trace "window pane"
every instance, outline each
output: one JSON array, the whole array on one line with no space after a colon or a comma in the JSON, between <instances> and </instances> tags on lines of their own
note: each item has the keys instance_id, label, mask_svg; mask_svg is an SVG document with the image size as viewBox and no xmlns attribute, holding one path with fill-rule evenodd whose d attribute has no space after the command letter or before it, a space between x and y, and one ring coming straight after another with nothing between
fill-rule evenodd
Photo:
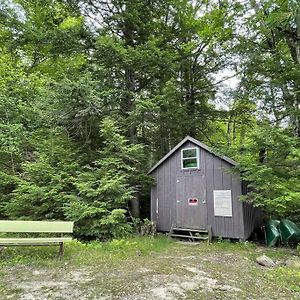
<instances>
[{"instance_id":1,"label":"window pane","mask_svg":"<svg viewBox=\"0 0 300 300\"><path fill-rule=\"evenodd\" d=\"M197 153L196 149L186 149L188 150L183 150L183 158L194 157L198 156L197 155Z\"/></svg>"},{"instance_id":2,"label":"window pane","mask_svg":"<svg viewBox=\"0 0 300 300\"><path fill-rule=\"evenodd\" d=\"M192 158L190 159L184 159L183 162L183 168L196 168L197 166L197 158Z\"/></svg>"}]
</instances>

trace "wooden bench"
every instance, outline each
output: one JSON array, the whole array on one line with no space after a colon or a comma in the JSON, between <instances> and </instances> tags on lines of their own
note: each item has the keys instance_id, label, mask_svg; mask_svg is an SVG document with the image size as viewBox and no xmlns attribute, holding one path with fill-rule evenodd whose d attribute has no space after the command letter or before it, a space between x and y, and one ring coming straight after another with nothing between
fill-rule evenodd
<instances>
[{"instance_id":1,"label":"wooden bench","mask_svg":"<svg viewBox=\"0 0 300 300\"><path fill-rule=\"evenodd\" d=\"M10 237L0 238L0 246L40 246L59 245L59 256L62 257L64 251L63 246L64 242L68 242L72 240L72 237L67 237L63 235L66 233L73 233L73 222L51 221L16 221L0 220L0 233L53 233L57 235L53 237L24 237L20 238Z\"/></svg>"}]
</instances>

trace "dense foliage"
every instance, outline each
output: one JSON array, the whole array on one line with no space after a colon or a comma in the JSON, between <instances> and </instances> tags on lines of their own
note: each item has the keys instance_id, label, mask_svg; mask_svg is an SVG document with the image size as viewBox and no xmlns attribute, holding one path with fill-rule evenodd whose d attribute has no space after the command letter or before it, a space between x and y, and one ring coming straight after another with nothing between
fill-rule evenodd
<instances>
[{"instance_id":1,"label":"dense foliage","mask_svg":"<svg viewBox=\"0 0 300 300\"><path fill-rule=\"evenodd\" d=\"M85 239L104 238L121 235L131 230L128 221L139 214L140 203L143 208L149 199L148 184L152 181L147 175L148 168L187 134L238 160L246 180L250 182L250 192L247 198L272 215L298 217L300 206L299 168L300 164L299 142L300 134L300 15L299 1L255 0L244 3L235 0L215 1L165 0L161 1L127 0L96 1L91 0L1 0L0 7L0 218L57 219L70 219L76 222L76 234Z\"/></svg>"}]
</instances>

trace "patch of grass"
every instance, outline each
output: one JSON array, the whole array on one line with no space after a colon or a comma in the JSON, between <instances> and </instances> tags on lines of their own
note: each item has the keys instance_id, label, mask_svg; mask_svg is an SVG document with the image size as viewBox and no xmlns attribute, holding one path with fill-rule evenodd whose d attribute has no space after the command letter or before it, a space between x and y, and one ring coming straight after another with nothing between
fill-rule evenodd
<instances>
[{"instance_id":1,"label":"patch of grass","mask_svg":"<svg viewBox=\"0 0 300 300\"><path fill-rule=\"evenodd\" d=\"M75 243L66 251L70 250L75 253L77 249L77 255L72 257L77 261L74 263L81 265L93 265L95 262L95 260L100 261L108 261L112 264L121 260L125 260L129 259L133 257L142 256L146 256L153 252L157 252L162 251L168 248L172 244L175 242L171 240L164 236L159 236L154 238L152 237L135 237L123 239L113 240L109 242L100 243L94 242L89 244Z\"/></svg>"},{"instance_id":2,"label":"patch of grass","mask_svg":"<svg viewBox=\"0 0 300 300\"><path fill-rule=\"evenodd\" d=\"M286 248L265 248L264 251L264 253L272 259L274 260L283 259L288 257L294 254L296 254L295 253L294 249Z\"/></svg>"},{"instance_id":3,"label":"patch of grass","mask_svg":"<svg viewBox=\"0 0 300 300\"><path fill-rule=\"evenodd\" d=\"M258 256L264 254L268 256L275 261L285 259L291 255L295 254L295 249L287 248L271 248L260 246L252 242L244 241L246 242L233 242L226 240L218 240L213 243L207 246L212 250L218 252L233 252L233 253L237 252L254 261L255 261Z\"/></svg>"},{"instance_id":4,"label":"patch of grass","mask_svg":"<svg viewBox=\"0 0 300 300\"><path fill-rule=\"evenodd\" d=\"M65 264L84 265L89 266L101 261L109 262L113 263L115 261L124 260L134 256L145 256L152 252L162 251L174 243L173 241L164 236L154 237L145 237L134 237L123 239L117 239L107 242L100 242L84 243L74 240L72 242L66 243L64 247L65 249L62 260L58 260L58 247L56 246L25 247L21 246L17 247L8 247L1 252L0 257L0 266L9 265L31 265L55 267Z\"/></svg>"},{"instance_id":5,"label":"patch of grass","mask_svg":"<svg viewBox=\"0 0 300 300\"><path fill-rule=\"evenodd\" d=\"M38 264L42 265L49 266L57 261L58 261L58 246L39 246L35 247L31 246L20 246L16 247L12 246L13 247L8 247L3 250L0 255L0 266L4 266L27 265L33 265Z\"/></svg>"},{"instance_id":6,"label":"patch of grass","mask_svg":"<svg viewBox=\"0 0 300 300\"><path fill-rule=\"evenodd\" d=\"M218 239L216 241L209 245L210 247L211 248L216 251L234 251L253 250L257 248L256 244L251 242L246 241L244 242L236 242L228 240Z\"/></svg>"},{"instance_id":7,"label":"patch of grass","mask_svg":"<svg viewBox=\"0 0 300 300\"><path fill-rule=\"evenodd\" d=\"M279 287L286 288L292 291L296 292L300 292L300 269L296 269L285 267L280 267L272 269L271 269L267 271L264 277L268 280L276 283Z\"/></svg>"}]
</instances>

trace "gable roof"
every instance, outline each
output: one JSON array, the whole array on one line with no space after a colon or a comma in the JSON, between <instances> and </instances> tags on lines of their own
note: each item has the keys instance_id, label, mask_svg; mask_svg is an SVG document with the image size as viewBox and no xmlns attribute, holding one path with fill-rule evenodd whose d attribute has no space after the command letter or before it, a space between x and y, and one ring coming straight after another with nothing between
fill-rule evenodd
<instances>
[{"instance_id":1,"label":"gable roof","mask_svg":"<svg viewBox=\"0 0 300 300\"><path fill-rule=\"evenodd\" d=\"M174 153L183 145L187 142L189 141L198 146L201 148L202 148L214 155L234 166L238 165L237 164L235 161L225 156L221 156L214 153L208 146L193 138L189 136L187 136L170 151L149 170L148 174L150 174L152 172L159 166Z\"/></svg>"}]
</instances>

